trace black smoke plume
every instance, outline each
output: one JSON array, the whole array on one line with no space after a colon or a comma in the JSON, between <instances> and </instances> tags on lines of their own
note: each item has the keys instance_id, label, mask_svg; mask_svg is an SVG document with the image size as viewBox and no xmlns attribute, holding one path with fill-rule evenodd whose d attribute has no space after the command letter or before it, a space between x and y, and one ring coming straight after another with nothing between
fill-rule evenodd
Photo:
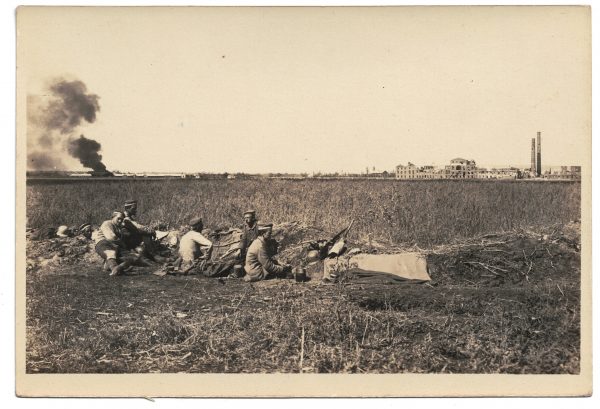
<instances>
[{"instance_id":1,"label":"black smoke plume","mask_svg":"<svg viewBox=\"0 0 600 409\"><path fill-rule=\"evenodd\" d=\"M41 96L28 96L28 167L35 169L44 169L62 167L61 157L65 150L72 156L80 160L83 166L99 171L105 171L106 167L102 162L102 157L99 153L101 145L92 139L85 138L82 134L80 138L75 139L73 135L81 124L95 122L96 116L100 109L99 96L88 92L86 86L82 81L76 80L70 81L62 79L57 79L48 86L48 92Z\"/></svg>"},{"instance_id":2,"label":"black smoke plume","mask_svg":"<svg viewBox=\"0 0 600 409\"><path fill-rule=\"evenodd\" d=\"M98 153L101 148L101 144L94 140L86 138L84 135L80 135L80 138L69 140L68 151L70 155L80 160L81 164L86 167L90 168L97 172L106 172L106 167L102 162L102 156Z\"/></svg>"}]
</instances>

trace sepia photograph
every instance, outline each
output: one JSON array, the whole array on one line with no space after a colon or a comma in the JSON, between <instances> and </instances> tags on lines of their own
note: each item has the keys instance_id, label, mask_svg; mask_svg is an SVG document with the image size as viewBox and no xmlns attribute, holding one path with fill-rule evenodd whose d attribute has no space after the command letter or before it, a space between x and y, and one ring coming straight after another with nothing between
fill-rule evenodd
<instances>
[{"instance_id":1,"label":"sepia photograph","mask_svg":"<svg viewBox=\"0 0 600 409\"><path fill-rule=\"evenodd\" d=\"M591 394L591 12L588 6L322 7L22 7L17 8L17 270L17 393L22 396L322 396L582 396Z\"/></svg>"}]
</instances>

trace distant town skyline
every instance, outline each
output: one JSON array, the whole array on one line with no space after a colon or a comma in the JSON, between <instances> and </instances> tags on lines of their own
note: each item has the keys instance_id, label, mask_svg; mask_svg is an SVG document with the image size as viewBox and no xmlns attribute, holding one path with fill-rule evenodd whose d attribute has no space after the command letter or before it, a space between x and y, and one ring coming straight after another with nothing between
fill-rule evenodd
<instances>
[{"instance_id":1,"label":"distant town skyline","mask_svg":"<svg viewBox=\"0 0 600 409\"><path fill-rule=\"evenodd\" d=\"M73 139L82 135L99 143L103 162L110 171L289 173L336 172L361 173L367 166L392 172L399 163L443 166L456 156L475 160L481 167L529 167L530 139L542 131L543 167L582 164L590 148L591 124L589 120L591 64L589 20L581 7L543 7L409 8L191 9L72 8L43 10L18 9L18 22L30 28L19 36L19 73L25 93L42 104L49 99L49 84L59 79L84 83L88 94L97 96L98 109L93 122L82 121L70 131ZM83 166L68 154L67 136L59 133L50 153L57 156L66 170L83 170ZM47 149L32 135L34 125L29 121L28 151Z\"/></svg>"}]
</instances>

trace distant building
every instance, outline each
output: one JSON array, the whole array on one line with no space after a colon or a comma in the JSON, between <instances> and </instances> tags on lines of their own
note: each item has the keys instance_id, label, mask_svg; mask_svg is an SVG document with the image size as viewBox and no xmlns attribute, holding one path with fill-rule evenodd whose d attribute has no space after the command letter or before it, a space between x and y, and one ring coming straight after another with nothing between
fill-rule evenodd
<instances>
[{"instance_id":1,"label":"distant building","mask_svg":"<svg viewBox=\"0 0 600 409\"><path fill-rule=\"evenodd\" d=\"M486 168L477 168L477 170L475 174L475 178L480 179L491 179L492 175L490 171Z\"/></svg>"},{"instance_id":2,"label":"distant building","mask_svg":"<svg viewBox=\"0 0 600 409\"><path fill-rule=\"evenodd\" d=\"M543 177L547 179L552 179L575 180L581 180L581 166L561 166L557 168L550 168L547 172L543 174Z\"/></svg>"},{"instance_id":3,"label":"distant building","mask_svg":"<svg viewBox=\"0 0 600 409\"><path fill-rule=\"evenodd\" d=\"M456 158L451 160L449 165L445 165L443 169L428 165L419 167L409 161L406 166L401 164L395 167L395 179L406 180L437 179L525 179L536 178L537 169L525 168L527 169L520 169L516 167L492 168L478 168L475 161L461 158ZM542 175L544 179L581 180L581 166L561 166L551 168Z\"/></svg>"},{"instance_id":4,"label":"distant building","mask_svg":"<svg viewBox=\"0 0 600 409\"><path fill-rule=\"evenodd\" d=\"M451 179L471 179L475 178L476 174L476 164L474 160L468 160L461 158L455 158L450 161L450 164L445 166L444 173L444 178Z\"/></svg>"},{"instance_id":5,"label":"distant building","mask_svg":"<svg viewBox=\"0 0 600 409\"><path fill-rule=\"evenodd\" d=\"M533 172L531 169L527 168L528 169L523 169L521 172L521 178L524 179L529 179L537 177L536 176L536 172L534 168Z\"/></svg>"},{"instance_id":6,"label":"distant building","mask_svg":"<svg viewBox=\"0 0 600 409\"><path fill-rule=\"evenodd\" d=\"M495 168L491 169L490 174L490 178L495 179L515 179L520 178L521 173L519 169L510 167L508 168Z\"/></svg>"},{"instance_id":7,"label":"distant building","mask_svg":"<svg viewBox=\"0 0 600 409\"><path fill-rule=\"evenodd\" d=\"M409 162L406 166L400 165L396 166L396 178L399 179L416 179L417 167L413 164Z\"/></svg>"},{"instance_id":8,"label":"distant building","mask_svg":"<svg viewBox=\"0 0 600 409\"><path fill-rule=\"evenodd\" d=\"M415 179L430 179L434 178L433 167L431 166L423 166L417 168L417 172L415 174Z\"/></svg>"},{"instance_id":9,"label":"distant building","mask_svg":"<svg viewBox=\"0 0 600 409\"><path fill-rule=\"evenodd\" d=\"M443 174L442 170L438 169L431 165L427 165L419 167L409 162L406 166L400 165L396 166L396 179L438 179L443 178Z\"/></svg>"}]
</instances>

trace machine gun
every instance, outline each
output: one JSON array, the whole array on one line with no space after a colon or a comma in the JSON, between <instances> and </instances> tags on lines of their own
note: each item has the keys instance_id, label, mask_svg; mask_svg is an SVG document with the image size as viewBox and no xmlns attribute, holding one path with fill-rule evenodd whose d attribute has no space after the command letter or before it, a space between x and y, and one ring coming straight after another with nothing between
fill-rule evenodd
<instances>
[{"instance_id":1,"label":"machine gun","mask_svg":"<svg viewBox=\"0 0 600 409\"><path fill-rule=\"evenodd\" d=\"M348 234L354 223L354 219L352 219L351 223L345 228L338 233L334 235L331 239L323 243L319 243L319 259L323 260L326 258L333 258L343 254L346 249L346 239Z\"/></svg>"}]
</instances>

